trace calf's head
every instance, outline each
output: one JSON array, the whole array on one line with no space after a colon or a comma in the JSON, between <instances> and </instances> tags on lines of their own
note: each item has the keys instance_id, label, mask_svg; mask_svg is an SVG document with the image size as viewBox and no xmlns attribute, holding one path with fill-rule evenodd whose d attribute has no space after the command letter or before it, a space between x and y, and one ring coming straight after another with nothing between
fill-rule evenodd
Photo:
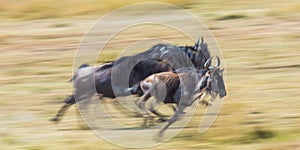
<instances>
[{"instance_id":1,"label":"calf's head","mask_svg":"<svg viewBox=\"0 0 300 150\"><path fill-rule=\"evenodd\" d=\"M204 67L208 69L209 77L209 85L210 93L212 97L212 98L216 98L217 96L221 97L221 98L226 96L227 95L225 87L225 84L223 78L223 74L224 68L221 69L220 66L220 59L217 55L217 65L215 66L209 66L209 65L211 62L212 57L208 59L204 66Z\"/></svg>"}]
</instances>

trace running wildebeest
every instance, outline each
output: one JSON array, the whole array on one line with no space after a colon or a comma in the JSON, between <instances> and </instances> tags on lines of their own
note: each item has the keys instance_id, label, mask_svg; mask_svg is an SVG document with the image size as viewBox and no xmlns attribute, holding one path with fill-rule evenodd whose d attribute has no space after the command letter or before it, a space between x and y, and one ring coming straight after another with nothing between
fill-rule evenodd
<instances>
[{"instance_id":1,"label":"running wildebeest","mask_svg":"<svg viewBox=\"0 0 300 150\"><path fill-rule=\"evenodd\" d=\"M123 57L115 61L98 66L89 67L87 66L81 67L74 75L72 79L74 88L74 93L66 98L62 107L58 112L55 117L49 120L57 124L61 119L68 108L77 102L80 102L90 98L96 93L100 95L99 100L101 97L114 98L120 96L125 96L133 94L140 96L144 93L138 86L141 81L150 75L161 72L168 71L173 71L178 68L187 67L194 67L198 69L201 69L206 61L210 56L207 45L201 36L201 43L199 37L194 46L177 46L169 44L158 44L146 51L136 55ZM134 93L129 92L132 90L125 90L129 87L137 88ZM120 76L115 77L113 76L117 74Z\"/></svg>"},{"instance_id":2,"label":"running wildebeest","mask_svg":"<svg viewBox=\"0 0 300 150\"><path fill-rule=\"evenodd\" d=\"M144 93L142 97L135 103L139 108L144 111L149 119L151 113L162 117L154 108L157 104L162 103L176 103L177 109L172 117L168 121L167 125L162 128L157 135L161 136L166 129L179 118L180 115L185 113L184 110L186 107L190 106L207 91L214 98L218 96L222 98L222 97L226 96L226 92L224 83L222 73L224 69L220 69L220 59L217 57L218 62L216 66L209 66L211 59L210 57L204 65L205 69L198 70L187 68L182 68L173 72L165 72L154 74L148 77L140 82L140 86ZM150 104L150 108L145 108L145 103L152 95L155 100ZM199 100L202 101L202 99Z\"/></svg>"}]
</instances>

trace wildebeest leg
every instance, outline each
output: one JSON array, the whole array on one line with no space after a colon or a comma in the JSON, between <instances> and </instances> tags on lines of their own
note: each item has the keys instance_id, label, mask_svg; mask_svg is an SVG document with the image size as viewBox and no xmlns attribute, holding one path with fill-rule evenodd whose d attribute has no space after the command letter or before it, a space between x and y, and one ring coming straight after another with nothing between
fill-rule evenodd
<instances>
[{"instance_id":1,"label":"wildebeest leg","mask_svg":"<svg viewBox=\"0 0 300 150\"><path fill-rule=\"evenodd\" d=\"M64 104L58 112L54 118L49 119L49 121L56 123L57 123L61 120L68 108L72 105L76 103L75 100L75 99L74 95L71 95L69 96L65 99Z\"/></svg>"},{"instance_id":2,"label":"wildebeest leg","mask_svg":"<svg viewBox=\"0 0 300 150\"><path fill-rule=\"evenodd\" d=\"M179 106L177 110L173 116L169 119L167 125L166 125L159 131L158 136L161 137L164 131L172 124L176 121L177 121L179 117L182 113L185 107L181 105L182 106Z\"/></svg>"},{"instance_id":3,"label":"wildebeest leg","mask_svg":"<svg viewBox=\"0 0 300 150\"><path fill-rule=\"evenodd\" d=\"M64 104L58 112L54 118L49 119L49 121L54 122L52 123L56 123L60 122L60 121L64 115L66 111L71 105L69 104Z\"/></svg>"},{"instance_id":4,"label":"wildebeest leg","mask_svg":"<svg viewBox=\"0 0 300 150\"><path fill-rule=\"evenodd\" d=\"M78 103L77 104L78 108L77 106L77 123L80 129L83 130L90 129L84 120L82 114L80 113L86 113L84 112L90 111L91 108L95 110L96 105L92 105L93 100L91 95L91 97L89 98L84 99L86 100L81 101ZM102 96L100 95L98 95L99 100L100 100ZM94 106L95 107L90 107L90 106Z\"/></svg>"},{"instance_id":5,"label":"wildebeest leg","mask_svg":"<svg viewBox=\"0 0 300 150\"><path fill-rule=\"evenodd\" d=\"M145 103L151 96L150 92L148 91L149 92L145 92L143 96L137 101L135 103L139 109L140 109L145 113L147 114L142 115L145 117L144 122L142 125L143 126L147 126L148 119L152 119L149 117L151 117L149 112L145 109Z\"/></svg>"},{"instance_id":6,"label":"wildebeest leg","mask_svg":"<svg viewBox=\"0 0 300 150\"><path fill-rule=\"evenodd\" d=\"M158 104L158 102L157 101L153 101L150 105L149 110L150 112L156 115L161 118L165 117L169 117L168 116L158 112L155 108Z\"/></svg>"},{"instance_id":7,"label":"wildebeest leg","mask_svg":"<svg viewBox=\"0 0 300 150\"><path fill-rule=\"evenodd\" d=\"M155 125L156 121L154 121L154 116L151 116L151 112L152 113L162 118L163 117L165 116L161 114L155 110L155 107L160 103L155 100L153 100L152 102L151 100L150 107L146 109L147 108L145 108L147 112L146 112L148 116L146 116L148 119L150 127L151 126Z\"/></svg>"},{"instance_id":8,"label":"wildebeest leg","mask_svg":"<svg viewBox=\"0 0 300 150\"><path fill-rule=\"evenodd\" d=\"M171 104L172 105L169 105L175 113L177 111L177 107L175 105ZM186 112L182 111L181 114L186 114Z\"/></svg>"},{"instance_id":9,"label":"wildebeest leg","mask_svg":"<svg viewBox=\"0 0 300 150\"><path fill-rule=\"evenodd\" d=\"M175 107L172 103L171 105L168 105L171 107L174 112L176 112L177 109L176 106Z\"/></svg>"},{"instance_id":10,"label":"wildebeest leg","mask_svg":"<svg viewBox=\"0 0 300 150\"><path fill-rule=\"evenodd\" d=\"M77 104L78 115L79 117L77 121L80 128L83 129L89 129L89 128L83 118L86 114L90 113L91 110L89 106L92 104L93 100L94 93L92 92L87 92L81 95L78 94L77 98L76 96ZM103 95L98 95L99 100L102 96Z\"/></svg>"},{"instance_id":11,"label":"wildebeest leg","mask_svg":"<svg viewBox=\"0 0 300 150\"><path fill-rule=\"evenodd\" d=\"M135 103L138 107L139 108L145 112L147 112L145 108L145 103L151 96L150 92L145 92L143 96L137 101Z\"/></svg>"},{"instance_id":12,"label":"wildebeest leg","mask_svg":"<svg viewBox=\"0 0 300 150\"><path fill-rule=\"evenodd\" d=\"M212 105L212 104L209 100L205 100L205 98L206 98L208 94L209 93L205 92L203 93L198 97L200 97L199 100L200 98L199 103L201 103L202 105L209 106L207 105Z\"/></svg>"},{"instance_id":13,"label":"wildebeest leg","mask_svg":"<svg viewBox=\"0 0 300 150\"><path fill-rule=\"evenodd\" d=\"M159 119L155 122L163 122L168 120L166 118L165 120L166 116L167 118L168 116L158 112L155 108L159 103L157 100L153 100L155 101L152 101L148 110L152 113L159 117Z\"/></svg>"}]
</instances>

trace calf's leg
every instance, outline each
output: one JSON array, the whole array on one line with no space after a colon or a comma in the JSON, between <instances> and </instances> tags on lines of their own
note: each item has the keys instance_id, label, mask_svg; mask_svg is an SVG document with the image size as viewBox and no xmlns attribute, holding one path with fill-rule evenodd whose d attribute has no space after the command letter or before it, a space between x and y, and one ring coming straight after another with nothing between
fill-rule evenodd
<instances>
[{"instance_id":1,"label":"calf's leg","mask_svg":"<svg viewBox=\"0 0 300 150\"><path fill-rule=\"evenodd\" d=\"M161 118L168 117L168 116L161 113L156 110L155 107L160 103L156 100L154 100L150 105L149 109L148 110L152 113Z\"/></svg>"},{"instance_id":2,"label":"calf's leg","mask_svg":"<svg viewBox=\"0 0 300 150\"><path fill-rule=\"evenodd\" d=\"M145 118L143 123L142 126L147 126L147 123L149 119L151 123L153 121L151 121L152 119L150 115L149 111L147 111L145 107L145 103L151 96L150 92L148 91L146 92L145 92L143 96L137 101L134 103L136 104L138 108L142 110L144 114L143 115Z\"/></svg>"},{"instance_id":3,"label":"calf's leg","mask_svg":"<svg viewBox=\"0 0 300 150\"><path fill-rule=\"evenodd\" d=\"M150 92L145 92L143 96L137 101L135 103L138 107L139 108L145 112L147 112L145 108L145 103L151 96Z\"/></svg>"},{"instance_id":4,"label":"calf's leg","mask_svg":"<svg viewBox=\"0 0 300 150\"><path fill-rule=\"evenodd\" d=\"M169 126L179 119L179 118L183 111L185 107L181 105L180 105L174 115L169 119L167 124L159 131L158 136L161 137L163 133L166 129L168 129Z\"/></svg>"},{"instance_id":5,"label":"calf's leg","mask_svg":"<svg viewBox=\"0 0 300 150\"><path fill-rule=\"evenodd\" d=\"M155 122L163 122L167 121L166 117L170 117L157 111L155 108L160 102L156 100L154 100L150 105L149 109L148 110L152 113L159 117L159 119Z\"/></svg>"}]
</instances>

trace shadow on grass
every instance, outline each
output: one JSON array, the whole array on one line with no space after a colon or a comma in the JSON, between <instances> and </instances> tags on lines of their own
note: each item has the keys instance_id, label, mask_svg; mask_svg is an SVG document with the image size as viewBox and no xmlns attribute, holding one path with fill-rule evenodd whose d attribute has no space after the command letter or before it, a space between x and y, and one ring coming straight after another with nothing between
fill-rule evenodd
<instances>
[{"instance_id":1,"label":"shadow on grass","mask_svg":"<svg viewBox=\"0 0 300 150\"><path fill-rule=\"evenodd\" d=\"M258 127L257 126L254 130L248 133L243 137L239 140L239 143L250 143L259 142L263 140L274 138L276 136L277 136L276 132L270 129L262 128Z\"/></svg>"},{"instance_id":2,"label":"shadow on grass","mask_svg":"<svg viewBox=\"0 0 300 150\"><path fill-rule=\"evenodd\" d=\"M223 16L217 18L216 20L221 20L219 21L224 20L231 20L236 19L247 18L247 16L242 14L232 14Z\"/></svg>"},{"instance_id":3,"label":"shadow on grass","mask_svg":"<svg viewBox=\"0 0 300 150\"><path fill-rule=\"evenodd\" d=\"M88 127L80 127L76 128L66 128L56 129L59 131L72 131L85 130L92 130Z\"/></svg>"}]
</instances>

